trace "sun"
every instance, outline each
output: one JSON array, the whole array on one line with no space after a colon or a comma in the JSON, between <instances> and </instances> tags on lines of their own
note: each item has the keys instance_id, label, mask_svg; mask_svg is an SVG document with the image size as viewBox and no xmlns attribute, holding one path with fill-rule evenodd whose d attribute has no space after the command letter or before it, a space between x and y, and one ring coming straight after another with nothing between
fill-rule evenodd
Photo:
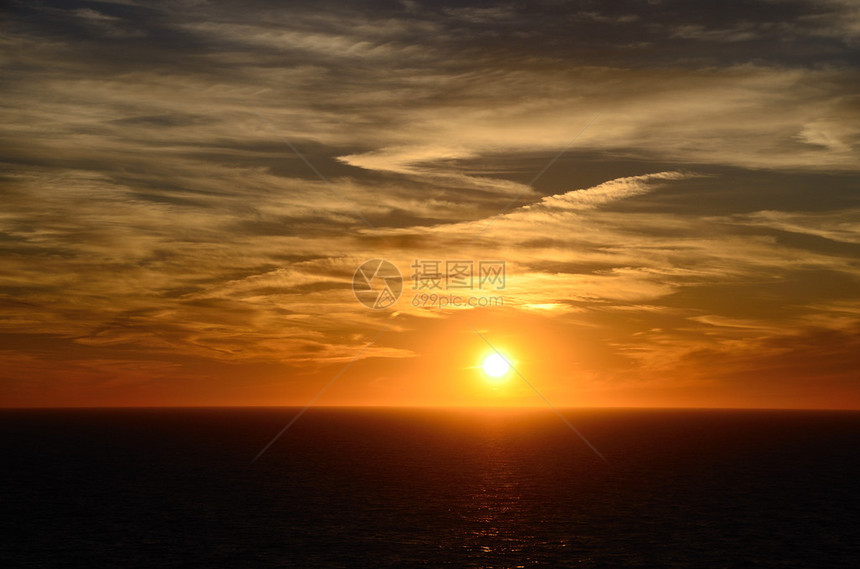
<instances>
[{"instance_id":1,"label":"sun","mask_svg":"<svg viewBox=\"0 0 860 569\"><path fill-rule=\"evenodd\" d=\"M492 353L485 358L482 365L483 371L490 377L496 379L500 379L506 375L510 369L510 365L507 360L497 353Z\"/></svg>"}]
</instances>

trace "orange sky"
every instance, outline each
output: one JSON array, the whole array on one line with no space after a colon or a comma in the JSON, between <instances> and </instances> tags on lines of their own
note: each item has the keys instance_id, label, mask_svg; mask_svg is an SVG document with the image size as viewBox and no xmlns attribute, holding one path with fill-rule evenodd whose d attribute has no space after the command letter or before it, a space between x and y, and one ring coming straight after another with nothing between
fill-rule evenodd
<instances>
[{"instance_id":1,"label":"orange sky","mask_svg":"<svg viewBox=\"0 0 860 569\"><path fill-rule=\"evenodd\" d=\"M431 7L408 3L323 11L300 2L288 8L257 1L235 10L192 4L152 8L108 2L86 8L19 6L6 23L2 191L0 233L0 406L211 405L304 405L336 376L321 405L545 405L526 380L555 406L860 408L860 229L856 44L860 12L853 3L798 3L795 13L748 7L736 13L677 7L584 11L561 7ZM504 261L505 287L413 290L414 261ZM403 292L394 306L374 311L359 303L351 287L356 268L369 259L388 259L404 277ZM481 335L511 359L517 371L494 385L479 368L489 349ZM489 308L420 306L427 292L497 300ZM793 29L793 40L773 49L775 29Z\"/></svg>"}]
</instances>

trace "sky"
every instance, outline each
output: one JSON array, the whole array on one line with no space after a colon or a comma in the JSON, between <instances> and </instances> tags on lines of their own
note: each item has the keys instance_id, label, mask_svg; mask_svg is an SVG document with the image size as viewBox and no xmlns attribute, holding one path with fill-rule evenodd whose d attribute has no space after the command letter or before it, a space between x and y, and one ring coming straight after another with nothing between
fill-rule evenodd
<instances>
[{"instance_id":1,"label":"sky","mask_svg":"<svg viewBox=\"0 0 860 569\"><path fill-rule=\"evenodd\" d=\"M860 3L846 0L555 2L234 2L124 0L96 2L9 2L2 9L0 107L0 406L349 405L566 406L860 408ZM366 308L352 289L357 268L374 259L386 259L403 277L399 300L383 309ZM473 286L461 289L426 277L433 262L455 283L448 264L473 267ZM486 377L480 362L496 349L514 366L500 381ZM505 281L480 288L480 265L503 262Z\"/></svg>"}]
</instances>

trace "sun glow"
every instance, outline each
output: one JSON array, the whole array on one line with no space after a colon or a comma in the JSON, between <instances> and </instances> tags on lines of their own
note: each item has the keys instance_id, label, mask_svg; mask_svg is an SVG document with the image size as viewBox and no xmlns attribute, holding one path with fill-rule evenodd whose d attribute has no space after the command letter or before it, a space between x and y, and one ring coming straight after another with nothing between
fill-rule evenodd
<instances>
[{"instance_id":1,"label":"sun glow","mask_svg":"<svg viewBox=\"0 0 860 569\"><path fill-rule=\"evenodd\" d=\"M510 365L508 361L500 355L496 353L492 353L485 358L482 365L483 371L492 379L499 380L507 374L510 368Z\"/></svg>"}]
</instances>

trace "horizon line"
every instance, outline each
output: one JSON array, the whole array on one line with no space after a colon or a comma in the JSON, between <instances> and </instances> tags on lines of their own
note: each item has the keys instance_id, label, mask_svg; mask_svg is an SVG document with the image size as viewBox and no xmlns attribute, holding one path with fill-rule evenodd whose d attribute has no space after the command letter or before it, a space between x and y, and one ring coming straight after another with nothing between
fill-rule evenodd
<instances>
[{"instance_id":1,"label":"horizon line","mask_svg":"<svg viewBox=\"0 0 860 569\"><path fill-rule=\"evenodd\" d=\"M196 409L300 409L305 406L297 403L288 405L89 405L45 406L0 406L0 411L31 410L84 410L185 409L189 410ZM844 407L840 408L824 407L730 407L708 406L570 406L555 406L559 409L589 411L639 410L714 411L831 411L860 412L860 407ZM311 409L383 409L468 410L548 410L544 405L420 405L414 404L336 405L327 405L315 405Z\"/></svg>"}]
</instances>

